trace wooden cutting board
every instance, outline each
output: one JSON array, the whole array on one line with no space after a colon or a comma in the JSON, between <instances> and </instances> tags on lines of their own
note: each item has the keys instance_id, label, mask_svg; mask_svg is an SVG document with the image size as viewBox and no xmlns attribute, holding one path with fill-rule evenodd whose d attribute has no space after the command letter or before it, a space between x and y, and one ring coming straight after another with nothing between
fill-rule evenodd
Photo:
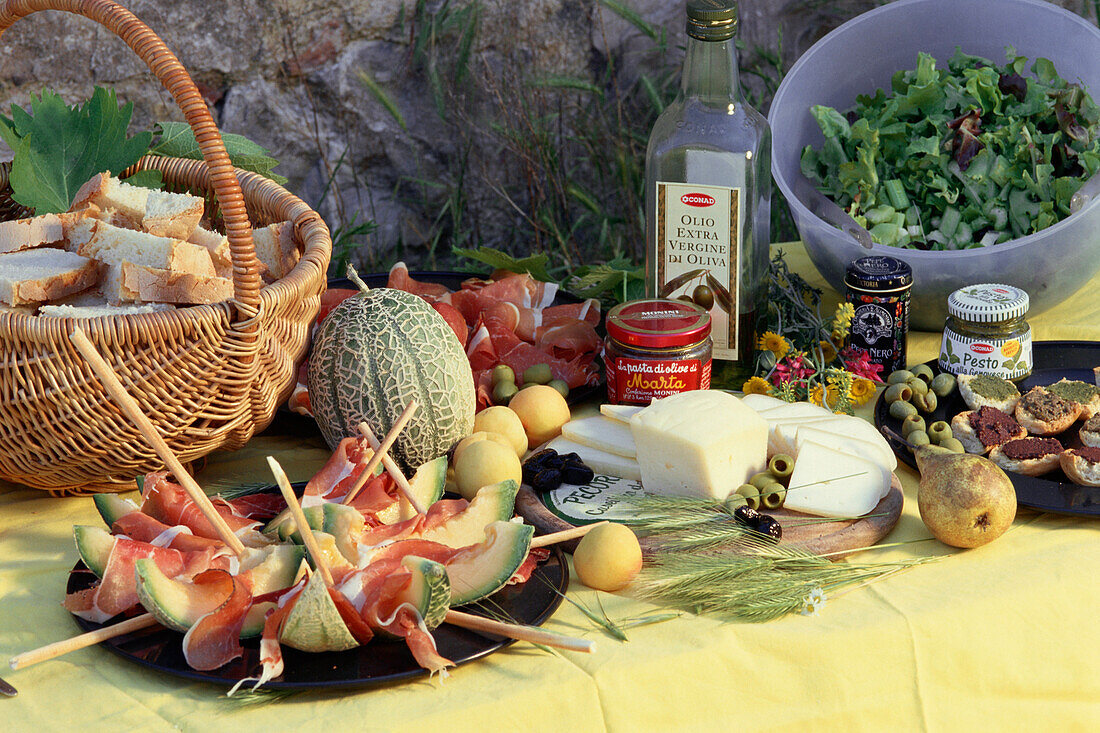
<instances>
[{"instance_id":1,"label":"wooden cutting board","mask_svg":"<svg viewBox=\"0 0 1100 733\"><path fill-rule=\"evenodd\" d=\"M841 559L849 551L875 544L885 537L896 525L900 517L904 501L901 485L896 475L892 475L890 491L867 516L855 520L817 523L807 523L815 517L783 509L764 511L777 519L783 528L781 543L797 546L819 555L829 555L830 559ZM516 500L516 511L542 535L567 529L574 526L548 510L536 493L525 484L520 490ZM641 538L643 552L652 552L660 546L659 536ZM560 545L568 552L574 552L578 539Z\"/></svg>"}]
</instances>

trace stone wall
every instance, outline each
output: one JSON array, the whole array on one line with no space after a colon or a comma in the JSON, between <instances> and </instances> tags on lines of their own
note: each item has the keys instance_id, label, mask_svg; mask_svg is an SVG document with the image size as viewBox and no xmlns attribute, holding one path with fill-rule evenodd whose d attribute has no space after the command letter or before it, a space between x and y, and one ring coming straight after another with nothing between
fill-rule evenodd
<instances>
[{"instance_id":1,"label":"stone wall","mask_svg":"<svg viewBox=\"0 0 1100 733\"><path fill-rule=\"evenodd\" d=\"M413 260L434 221L429 184L409 184L410 180L431 181L438 170L454 170L459 148L454 126L445 124L436 110L422 63L414 73L414 39L423 37L416 23L418 0L128 0L130 9L160 34L194 76L223 130L245 134L268 148L282 162L277 171L291 179L287 187L318 207L333 227L355 215L377 220L379 228L356 258L383 263L396 248ZM627 75L654 41L596 0L480 0L477 32L471 55L471 69L507 74L599 79L610 52ZM180 119L167 94L119 40L94 22L54 12L42 12L20 21L0 39L0 98L20 104L46 84L73 102L86 96L93 84L114 85L122 98L136 102L135 123L145 126L158 119ZM745 42L743 65L761 60L758 50L780 50L784 68L826 31L877 3L872 0L742 0L741 36ZM673 50L682 40L682 3L665 0L626 0L622 3L654 25L668 29ZM517 216L502 199L474 187L474 208L485 219L478 231L489 244L500 238ZM502 102L472 90L452 90L447 100L464 106L467 119L478 118ZM473 150L503 181L514 173L487 140L474 140ZM392 102L406 126L362 82L364 72ZM470 0L427 0L428 11L462 9ZM1060 4L1091 18L1092 1L1064 0ZM746 77L766 97L766 83Z\"/></svg>"}]
</instances>

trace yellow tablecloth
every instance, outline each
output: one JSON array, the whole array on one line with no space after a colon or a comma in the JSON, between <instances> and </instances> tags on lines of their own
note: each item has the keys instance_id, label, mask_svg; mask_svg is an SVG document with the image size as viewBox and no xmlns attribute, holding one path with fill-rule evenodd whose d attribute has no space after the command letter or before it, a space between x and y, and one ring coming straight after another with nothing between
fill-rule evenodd
<instances>
[{"instance_id":1,"label":"yellow tablecloth","mask_svg":"<svg viewBox=\"0 0 1100 733\"><path fill-rule=\"evenodd\" d=\"M3 676L20 689L19 697L0 702L0 729L21 732L67 729L204 730L453 730L642 731L756 729L799 730L964 730L1029 729L1096 730L1100 725L1100 523L1094 520L1020 511L1009 533L986 547L958 553L932 540L864 553L853 561L936 555L943 560L831 599L816 617L792 616L756 626L690 615L629 631L627 644L604 637L567 603L546 623L549 629L599 640L597 654L548 654L524 643L455 670L446 682L424 681L363 691L300 694L266 705L243 706L224 699L219 688L153 673L95 647ZM1 658L76 634L77 626L59 604L75 557L71 525L100 523L90 499L52 499L33 491L0 485L0 654ZM214 455L200 478L205 484L262 471L262 456L277 453L296 481L309 477L328 455L319 439L263 436L238 453ZM1031 319L1037 339L1100 339L1100 277L1060 307ZM929 537L916 511L916 474L902 467L907 507L888 543ZM652 611L654 607L625 595L598 594L609 616L620 620ZM939 335L917 333L909 339L912 363L935 357ZM814 273L800 245L784 245L792 270ZM592 604L596 595L574 580L570 597Z\"/></svg>"}]
</instances>

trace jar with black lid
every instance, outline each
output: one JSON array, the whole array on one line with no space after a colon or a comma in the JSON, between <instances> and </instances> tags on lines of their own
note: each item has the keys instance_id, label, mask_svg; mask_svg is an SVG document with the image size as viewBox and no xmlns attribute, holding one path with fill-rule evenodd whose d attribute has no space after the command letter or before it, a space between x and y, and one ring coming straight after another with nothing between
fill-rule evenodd
<instances>
[{"instance_id":1,"label":"jar with black lid","mask_svg":"<svg viewBox=\"0 0 1100 733\"><path fill-rule=\"evenodd\" d=\"M853 261L845 271L846 301L853 305L854 313L848 343L849 348L869 354L869 362L882 365L884 375L906 367L907 340L911 289L913 281L912 268L903 261L889 256L866 256Z\"/></svg>"}]
</instances>

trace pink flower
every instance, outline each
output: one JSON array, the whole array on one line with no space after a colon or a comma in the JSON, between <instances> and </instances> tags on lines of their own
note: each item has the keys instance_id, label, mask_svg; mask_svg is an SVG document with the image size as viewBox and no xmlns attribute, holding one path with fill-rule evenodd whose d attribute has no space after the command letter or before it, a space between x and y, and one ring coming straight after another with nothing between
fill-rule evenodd
<instances>
[{"instance_id":1,"label":"pink flower","mask_svg":"<svg viewBox=\"0 0 1100 733\"><path fill-rule=\"evenodd\" d=\"M802 352L798 352L778 362L771 375L772 382L777 385L796 380L801 381L815 373L815 369Z\"/></svg>"},{"instance_id":2,"label":"pink flower","mask_svg":"<svg viewBox=\"0 0 1100 733\"><path fill-rule=\"evenodd\" d=\"M879 373L883 371L883 365L870 363L870 353L849 347L840 352L846 369L856 375L879 383L883 381Z\"/></svg>"}]
</instances>

